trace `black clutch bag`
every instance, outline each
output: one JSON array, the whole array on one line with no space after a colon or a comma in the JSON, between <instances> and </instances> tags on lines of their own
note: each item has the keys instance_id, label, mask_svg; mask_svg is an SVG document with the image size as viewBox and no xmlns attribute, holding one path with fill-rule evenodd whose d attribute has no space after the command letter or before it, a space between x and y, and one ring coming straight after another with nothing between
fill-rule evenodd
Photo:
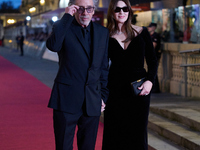
<instances>
[{"instance_id":1,"label":"black clutch bag","mask_svg":"<svg viewBox=\"0 0 200 150\"><path fill-rule=\"evenodd\" d=\"M138 96L140 93L142 91L137 88L139 87L147 80L144 78L142 78L136 81L132 82L131 83L132 92L134 96Z\"/></svg>"}]
</instances>

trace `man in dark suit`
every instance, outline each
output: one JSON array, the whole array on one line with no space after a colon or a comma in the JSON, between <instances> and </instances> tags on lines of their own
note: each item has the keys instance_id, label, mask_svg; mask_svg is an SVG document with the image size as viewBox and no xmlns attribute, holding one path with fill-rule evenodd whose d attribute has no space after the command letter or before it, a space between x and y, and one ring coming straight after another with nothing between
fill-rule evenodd
<instances>
[{"instance_id":1,"label":"man in dark suit","mask_svg":"<svg viewBox=\"0 0 200 150\"><path fill-rule=\"evenodd\" d=\"M58 53L59 59L59 69L54 83L48 107L53 108L54 131L55 135L56 147L57 150L73 150L73 140L76 124L78 127L77 138L77 142L79 150L94 150L96 139L100 114L104 109L108 94L107 84L108 70L108 60L107 51L109 36L108 30L104 27L91 21L93 14L94 14L95 0L71 0L69 7L65 8L65 13L62 18L53 25L52 33L47 40L46 45L50 50Z\"/></svg>"}]
</instances>

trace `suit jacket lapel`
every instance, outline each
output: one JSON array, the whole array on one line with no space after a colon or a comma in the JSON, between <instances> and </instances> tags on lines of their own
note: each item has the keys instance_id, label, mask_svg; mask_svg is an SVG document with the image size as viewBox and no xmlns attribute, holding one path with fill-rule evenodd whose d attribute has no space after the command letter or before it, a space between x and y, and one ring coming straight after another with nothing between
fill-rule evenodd
<instances>
[{"instance_id":1,"label":"suit jacket lapel","mask_svg":"<svg viewBox=\"0 0 200 150\"><path fill-rule=\"evenodd\" d=\"M95 23L92 22L93 29L92 27L93 33L93 47L92 48L93 54L91 60L92 58L92 64L93 64L96 57L98 57L98 53L97 49L98 43L98 35L99 33Z\"/></svg>"}]
</instances>

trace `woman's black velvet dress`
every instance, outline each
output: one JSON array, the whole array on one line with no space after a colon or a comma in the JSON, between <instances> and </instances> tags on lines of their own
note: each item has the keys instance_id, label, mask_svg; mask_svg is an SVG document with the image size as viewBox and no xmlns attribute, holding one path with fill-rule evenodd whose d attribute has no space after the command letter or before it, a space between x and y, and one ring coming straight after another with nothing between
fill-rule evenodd
<instances>
[{"instance_id":1,"label":"woman's black velvet dress","mask_svg":"<svg viewBox=\"0 0 200 150\"><path fill-rule=\"evenodd\" d=\"M109 55L111 62L110 70L109 75L108 85L110 92L109 98L106 104L106 108L104 114L104 125L103 146L103 150L148 150L147 137L147 127L149 110L150 100L150 94L146 96L138 96L136 97L132 96L131 88L130 83L141 78L145 77L153 83L157 70L157 62L156 57L151 38L146 27L143 27L143 31L137 36L133 38L126 50L122 48L116 39L110 37L109 46ZM144 59L148 67L147 72L144 68Z\"/></svg>"}]
</instances>

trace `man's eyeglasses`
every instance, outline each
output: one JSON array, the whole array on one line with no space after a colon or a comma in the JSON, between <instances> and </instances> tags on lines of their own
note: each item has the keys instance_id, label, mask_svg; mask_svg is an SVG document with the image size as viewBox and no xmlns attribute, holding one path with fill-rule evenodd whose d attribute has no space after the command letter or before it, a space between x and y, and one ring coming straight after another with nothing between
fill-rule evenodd
<instances>
[{"instance_id":1,"label":"man's eyeglasses","mask_svg":"<svg viewBox=\"0 0 200 150\"><path fill-rule=\"evenodd\" d=\"M116 7L115 11L114 9L115 13L119 13L122 9L123 11L124 12L128 12L129 10L130 9L126 6L127 7Z\"/></svg>"},{"instance_id":2,"label":"man's eyeglasses","mask_svg":"<svg viewBox=\"0 0 200 150\"><path fill-rule=\"evenodd\" d=\"M81 5L77 11L80 15L81 14L85 12L86 9L87 13L92 13L94 11L94 7L90 6L86 8L82 6Z\"/></svg>"}]
</instances>

